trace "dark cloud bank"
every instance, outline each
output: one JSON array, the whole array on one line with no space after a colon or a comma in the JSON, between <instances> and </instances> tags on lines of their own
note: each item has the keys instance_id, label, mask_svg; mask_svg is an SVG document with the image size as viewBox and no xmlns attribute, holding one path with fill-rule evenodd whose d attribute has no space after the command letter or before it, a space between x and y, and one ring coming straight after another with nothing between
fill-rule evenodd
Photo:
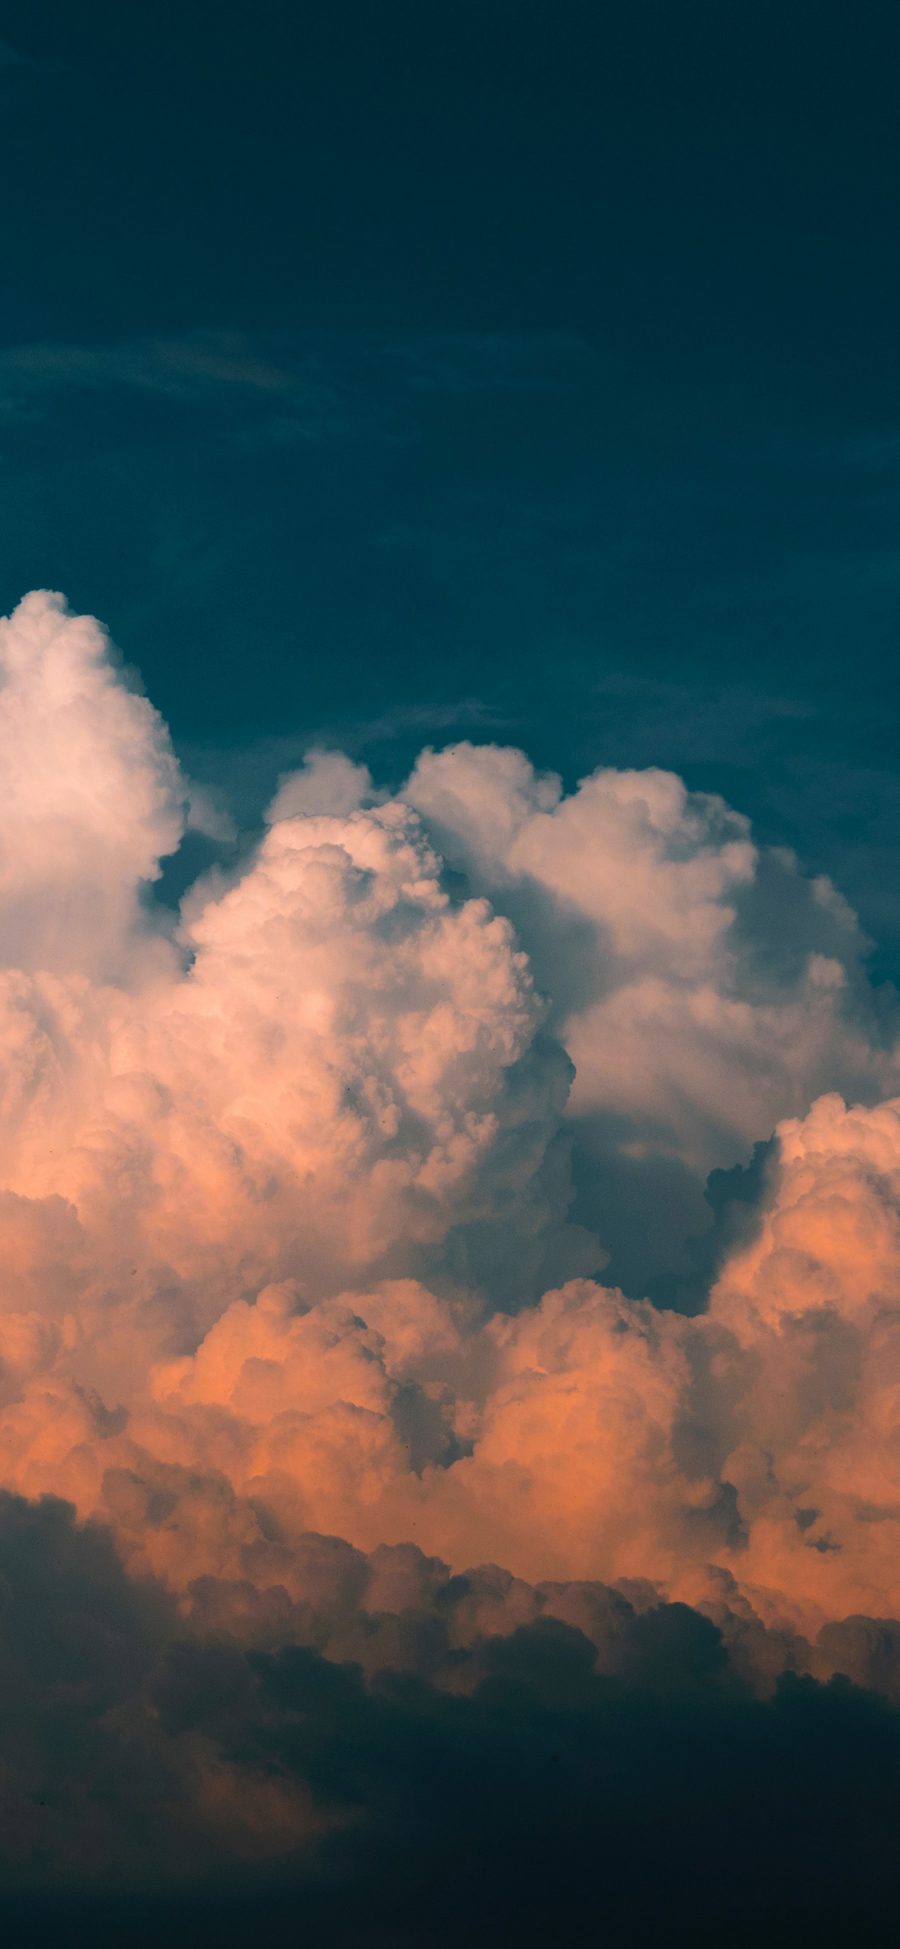
<instances>
[{"instance_id":1,"label":"dark cloud bank","mask_svg":"<svg viewBox=\"0 0 900 1949\"><path fill-rule=\"evenodd\" d=\"M0 1504L3 1918L14 1942L237 1943L259 1938L301 1943L886 1941L900 1882L896 1837L900 1798L900 1624L859 1618L825 1627L814 1645L723 1606L714 1618L635 1586L627 1594L599 1584L524 1586L493 1567L456 1577L409 1545L362 1555L337 1539L307 1539L311 1602L293 1605L284 1592L200 1578L182 1610L155 1585L128 1580L104 1528L77 1524L69 1504L4 1495Z\"/></svg>"}]
</instances>

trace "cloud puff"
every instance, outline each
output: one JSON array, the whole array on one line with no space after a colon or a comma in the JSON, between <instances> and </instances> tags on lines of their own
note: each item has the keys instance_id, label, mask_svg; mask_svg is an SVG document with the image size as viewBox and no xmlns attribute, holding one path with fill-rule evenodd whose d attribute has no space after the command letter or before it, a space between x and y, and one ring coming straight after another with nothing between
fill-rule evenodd
<instances>
[{"instance_id":1,"label":"cloud puff","mask_svg":"<svg viewBox=\"0 0 900 1949\"><path fill-rule=\"evenodd\" d=\"M832 888L754 844L744 819L664 773L598 773L569 795L515 751L464 746L422 756L406 789L391 797L341 754L316 753L281 783L264 831L230 873L207 874L168 920L147 893L198 801L151 706L124 682L98 626L32 595L0 632L0 1423L0 1683L9 1702L0 1865L10 1887L133 1886L148 1873L184 1891L232 1866L245 1896L275 1864L335 1941L336 1888L386 1902L384 1928L405 1928L413 1828L431 1881L475 1843L469 1805L500 1856L539 1829L556 1765L573 1837L567 1875L531 1889L522 1912L577 1921L599 1830L578 1808L612 1809L604 1780L646 1791L647 1736L673 1796L686 1724L706 1727L715 1752L757 1740L765 1798L796 1733L867 1755L866 1794L897 1737L891 1706L826 1689L837 1674L900 1701L900 1115L895 1058L865 982L856 923ZM697 1252L709 1275L701 1309L682 1313L600 1282L605 1244L586 1220L604 1212L660 1239L711 1163L720 1230ZM730 1759L694 1808L701 1825L736 1788ZM350 1894L345 1939L364 1940Z\"/></svg>"},{"instance_id":2,"label":"cloud puff","mask_svg":"<svg viewBox=\"0 0 900 1949\"><path fill-rule=\"evenodd\" d=\"M892 1059L881 1057L846 1005L862 947L853 916L825 878L806 882L789 853L759 853L746 820L712 795L691 792L670 772L598 770L567 797L555 776L536 773L522 753L489 746L460 745L421 755L407 789L445 855L517 920L543 986L553 995L555 1023L576 1067L571 1114L613 1120L625 1149L669 1151L703 1172L732 1159L736 1140L747 1145L829 1083L852 1091L882 1087L898 1073Z\"/></svg>"},{"instance_id":3,"label":"cloud puff","mask_svg":"<svg viewBox=\"0 0 900 1949\"><path fill-rule=\"evenodd\" d=\"M581 1279L516 1314L485 1316L472 1297L441 1298L413 1279L389 1280L310 1302L292 1280L227 1304L192 1352L133 1369L118 1395L99 1400L87 1377L109 1371L109 1349L92 1346L80 1317L75 1221L57 1201L57 1236L48 1233L44 1211L19 1200L8 1220L30 1303L4 1315L5 1405L0 1415L0 1463L5 1481L32 1495L58 1490L113 1524L128 1561L182 1589L201 1574L280 1584L301 1598L306 1570L298 1541L309 1529L346 1537L357 1549L412 1538L458 1567L491 1556L525 1579L649 1579L692 1603L730 1592L765 1619L813 1629L856 1610L890 1618L900 1610L897 1534L900 1500L895 1435L900 1104L848 1112L838 1098L822 1099L803 1123L786 1124L756 1238L733 1248L703 1316L685 1319ZM65 1268L73 1311L56 1320L40 1303L40 1283L60 1284ZM106 1337L140 1352L133 1307L126 1298Z\"/></svg>"},{"instance_id":4,"label":"cloud puff","mask_svg":"<svg viewBox=\"0 0 900 1949\"><path fill-rule=\"evenodd\" d=\"M306 755L303 767L283 776L273 800L266 813L267 823L274 824L289 818L321 814L347 815L372 796L372 779L367 767L354 762L338 751L311 749Z\"/></svg>"},{"instance_id":5,"label":"cloud puff","mask_svg":"<svg viewBox=\"0 0 900 1949\"><path fill-rule=\"evenodd\" d=\"M27 596L11 618L0 620L0 764L3 780L3 813L0 829L0 962L19 969L85 973L103 979L123 974L138 923L140 886L158 877L160 859L175 850L182 835L185 791L164 725L149 702L126 687L111 662L106 635L93 619L69 616L61 597L39 593ZM146 952L147 921L140 930Z\"/></svg>"},{"instance_id":6,"label":"cloud puff","mask_svg":"<svg viewBox=\"0 0 900 1949\"><path fill-rule=\"evenodd\" d=\"M864 975L865 944L851 911L825 877L806 879L790 852L756 845L746 820L713 795L691 792L671 772L598 770L567 795L555 775L536 773L523 753L490 745L461 744L421 754L406 789L445 858L514 922L551 1011L547 1022L573 1060L575 1075L565 1123L575 1136L577 1202L572 1215L601 1236L610 1253L610 1276L633 1296L697 1306L703 1293L696 1242L710 1225L702 1187L709 1171L732 1166L784 1116L801 1114L818 1093L831 1088L869 1102L899 1087L895 1032L885 1026Z\"/></svg>"},{"instance_id":7,"label":"cloud puff","mask_svg":"<svg viewBox=\"0 0 900 1949\"><path fill-rule=\"evenodd\" d=\"M523 1579L649 1579L691 1603L727 1587L766 1618L815 1626L855 1610L888 1617L900 1608L895 1571L899 1485L892 1458L899 1120L895 1102L848 1110L834 1093L807 1107L825 1072L885 1081L893 1062L867 1027L853 922L832 890L757 852L743 819L664 773L598 773L567 798L517 752L464 746L422 757L405 794L375 796L361 767L322 753L281 785L265 834L239 869L198 882L168 938L139 898L179 833L186 796L161 723L116 673L97 625L69 617L57 598L31 597L5 626L0 711L11 776L0 854L2 1125L0 1132L0 1480L30 1495L59 1491L112 1524L128 1563L182 1590L203 1574L303 1590L299 1538L314 1529L366 1550L413 1539L457 1568L492 1557ZM603 1243L570 1220L569 1145L600 1114L619 1116L619 1148L670 1151L686 1169L782 1119L752 1230L732 1237L705 1311L691 1319L596 1283ZM792 942L777 939L782 875L796 895Z\"/></svg>"},{"instance_id":8,"label":"cloud puff","mask_svg":"<svg viewBox=\"0 0 900 1949\"><path fill-rule=\"evenodd\" d=\"M61 1199L81 1242L73 1257L85 1267L81 1301L71 1308L71 1278L47 1289L45 1305L84 1345L83 1377L122 1390L154 1351L182 1351L230 1300L278 1279L299 1278L307 1291L325 1295L372 1271L408 1273L445 1248L465 1284L479 1251L507 1252L507 1279L521 1269L531 1235L566 1219L565 1167L552 1151L571 1070L561 1049L535 1039L544 1009L510 925L479 898L450 901L417 814L396 800L373 809L278 818L233 884L195 889L185 909L178 953L141 919L136 890L173 838L157 781L167 749L143 701L117 689L97 632L37 603L39 651L31 656L31 611L6 626L18 645L26 716L42 723L48 678L44 644L62 642L62 724L74 724L75 747L54 763L49 813L40 794L43 760L35 731L33 774L24 775L28 739L19 740L23 775L10 811L7 967L0 977L4 1112L0 1168L10 1194L44 1201L51 1233ZM70 683L87 689L83 722L67 696ZM34 803L36 833L21 847L17 833ZM150 745L143 771L133 735L135 723ZM585 1246L590 1263L603 1262L597 1243ZM110 837L108 858L91 822ZM91 927L94 896L103 912Z\"/></svg>"}]
</instances>

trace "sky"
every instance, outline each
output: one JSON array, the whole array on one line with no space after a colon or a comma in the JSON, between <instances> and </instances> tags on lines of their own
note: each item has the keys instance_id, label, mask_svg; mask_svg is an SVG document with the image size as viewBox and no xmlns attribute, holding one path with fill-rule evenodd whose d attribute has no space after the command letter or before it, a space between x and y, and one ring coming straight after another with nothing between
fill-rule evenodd
<instances>
[{"instance_id":1,"label":"sky","mask_svg":"<svg viewBox=\"0 0 900 1949\"><path fill-rule=\"evenodd\" d=\"M664 764L730 797L818 870L835 871L897 972L894 628L898 483L896 10L888 4L742 5L449 0L240 5L59 4L6 7L2 147L16 193L4 202L0 378L4 610L31 586L53 586L107 622L177 736L221 772L250 741L273 740L283 764L311 737L356 741L393 783L417 741L490 726L572 780L598 762ZM270 783L241 774L249 811L259 811Z\"/></svg>"},{"instance_id":2,"label":"sky","mask_svg":"<svg viewBox=\"0 0 900 1949\"><path fill-rule=\"evenodd\" d=\"M0 18L0 254L0 1806L0 1909L18 1940L247 1942L264 1919L273 1940L415 1949L426 1942L881 1942L898 1894L893 1838L900 1794L900 810L898 720L900 21L891 5L460 0L11 4Z\"/></svg>"}]
</instances>

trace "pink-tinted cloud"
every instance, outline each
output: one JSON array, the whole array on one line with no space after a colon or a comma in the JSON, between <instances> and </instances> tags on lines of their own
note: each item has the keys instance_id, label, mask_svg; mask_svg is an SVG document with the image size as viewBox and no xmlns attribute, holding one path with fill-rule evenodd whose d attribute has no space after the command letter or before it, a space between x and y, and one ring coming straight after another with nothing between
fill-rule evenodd
<instances>
[{"instance_id":1,"label":"pink-tinted cloud","mask_svg":"<svg viewBox=\"0 0 900 1949\"><path fill-rule=\"evenodd\" d=\"M53 1491L111 1524L127 1562L183 1592L204 1576L305 1601L311 1531L366 1552L410 1543L457 1569L492 1560L529 1590L549 1580L657 1585L689 1603L733 1602L784 1630L900 1610L900 1466L897 1457L900 1125L893 1054L869 1031L854 921L825 882L806 883L791 859L766 862L741 818L664 773L598 773L567 798L517 752L465 747L421 757L406 794L378 798L361 768L329 753L281 784L266 833L239 872L192 888L176 930L148 919L138 894L178 838L187 797L159 719L116 675L97 625L68 617L57 598L31 597L4 627L0 730L13 779L0 854L0 1360L0 1482L31 1497ZM702 1315L687 1319L596 1283L603 1245L570 1220L564 1131L600 1115L619 1120L615 1142L699 1169L779 1130L756 1233L732 1246ZM865 1101L849 1110L834 1088L852 1087Z\"/></svg>"},{"instance_id":2,"label":"pink-tinted cloud","mask_svg":"<svg viewBox=\"0 0 900 1949\"><path fill-rule=\"evenodd\" d=\"M37 593L27 596L11 618L0 620L0 763L3 779L3 815L0 830L0 958L5 967L85 974L100 980L133 971L132 954L138 932L145 956L149 947L147 924L139 925L138 898L141 885L158 877L160 859L176 849L183 831L186 794L163 722L147 700L127 687L111 662L105 633L93 619L71 616L59 596Z\"/></svg>"}]
</instances>

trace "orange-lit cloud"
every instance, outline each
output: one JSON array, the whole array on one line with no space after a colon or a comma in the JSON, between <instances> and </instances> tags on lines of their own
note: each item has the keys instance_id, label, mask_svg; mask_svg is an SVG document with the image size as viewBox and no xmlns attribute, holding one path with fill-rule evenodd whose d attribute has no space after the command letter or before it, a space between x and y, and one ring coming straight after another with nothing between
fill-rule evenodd
<instances>
[{"instance_id":1,"label":"orange-lit cloud","mask_svg":"<svg viewBox=\"0 0 900 1949\"><path fill-rule=\"evenodd\" d=\"M497 1561L522 1584L649 1581L695 1605L730 1600L784 1630L900 1611L900 1237L900 1121L894 1057L870 1027L855 923L831 887L757 851L743 819L664 773L597 773L568 798L516 752L465 747L421 757L406 793L378 797L364 768L322 752L280 785L266 833L242 868L193 888L177 925L149 915L141 890L179 839L190 796L157 716L114 672L97 625L69 617L59 599L33 595L1 629L0 752L11 776L0 856L0 1361L0 1483L30 1497L56 1492L110 1524L130 1567L152 1571L180 1593L204 1577L308 1596L310 1531L368 1552L409 1542L456 1568ZM666 1312L597 1283L603 1244L570 1220L564 1130L604 1116L636 1157L663 1154L693 1171L736 1159L779 1126L755 1232L733 1244L699 1317ZM866 1102L847 1110L838 1086Z\"/></svg>"}]
</instances>

